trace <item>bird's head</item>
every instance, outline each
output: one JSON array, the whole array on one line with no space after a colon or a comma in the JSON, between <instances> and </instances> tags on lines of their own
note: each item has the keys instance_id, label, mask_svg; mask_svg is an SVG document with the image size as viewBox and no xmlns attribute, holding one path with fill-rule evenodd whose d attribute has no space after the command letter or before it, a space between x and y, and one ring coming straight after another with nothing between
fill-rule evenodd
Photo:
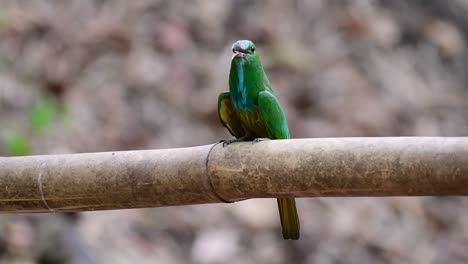
<instances>
[{"instance_id":1,"label":"bird's head","mask_svg":"<svg viewBox=\"0 0 468 264\"><path fill-rule=\"evenodd\" d=\"M258 54L256 50L256 48L253 42L249 40L238 40L232 45L233 59L237 57L245 58L248 57L254 56L254 57L258 56Z\"/></svg>"}]
</instances>

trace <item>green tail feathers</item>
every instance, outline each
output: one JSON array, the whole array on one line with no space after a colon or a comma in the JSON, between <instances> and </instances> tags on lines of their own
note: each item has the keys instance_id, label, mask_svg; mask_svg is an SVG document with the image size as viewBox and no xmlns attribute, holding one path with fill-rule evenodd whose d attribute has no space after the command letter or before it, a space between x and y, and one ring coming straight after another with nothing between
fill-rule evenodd
<instances>
[{"instance_id":1,"label":"green tail feathers","mask_svg":"<svg viewBox=\"0 0 468 264\"><path fill-rule=\"evenodd\" d=\"M278 198L277 200L281 222L283 237L285 239L291 239L295 240L299 239L300 235L300 225L295 202L294 198Z\"/></svg>"}]
</instances>

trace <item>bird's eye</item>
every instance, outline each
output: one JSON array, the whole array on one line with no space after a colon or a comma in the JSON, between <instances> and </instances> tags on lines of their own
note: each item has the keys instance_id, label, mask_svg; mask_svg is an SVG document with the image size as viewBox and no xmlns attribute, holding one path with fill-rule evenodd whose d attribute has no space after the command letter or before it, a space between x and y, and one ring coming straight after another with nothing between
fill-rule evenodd
<instances>
[{"instance_id":1,"label":"bird's eye","mask_svg":"<svg viewBox=\"0 0 468 264\"><path fill-rule=\"evenodd\" d=\"M253 46L251 49L251 52L254 52L255 50L255 48Z\"/></svg>"},{"instance_id":2,"label":"bird's eye","mask_svg":"<svg viewBox=\"0 0 468 264\"><path fill-rule=\"evenodd\" d=\"M235 53L235 48L232 48L232 52Z\"/></svg>"}]
</instances>

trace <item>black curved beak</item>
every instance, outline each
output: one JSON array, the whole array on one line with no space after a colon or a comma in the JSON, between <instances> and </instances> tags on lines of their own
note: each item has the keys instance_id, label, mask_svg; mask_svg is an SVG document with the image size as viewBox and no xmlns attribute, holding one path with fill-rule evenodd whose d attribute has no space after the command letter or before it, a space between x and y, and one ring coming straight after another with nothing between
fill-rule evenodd
<instances>
[{"instance_id":1,"label":"black curved beak","mask_svg":"<svg viewBox=\"0 0 468 264\"><path fill-rule=\"evenodd\" d=\"M241 47L240 45L235 45L232 47L233 53L237 54L239 53L248 54L249 52Z\"/></svg>"}]
</instances>

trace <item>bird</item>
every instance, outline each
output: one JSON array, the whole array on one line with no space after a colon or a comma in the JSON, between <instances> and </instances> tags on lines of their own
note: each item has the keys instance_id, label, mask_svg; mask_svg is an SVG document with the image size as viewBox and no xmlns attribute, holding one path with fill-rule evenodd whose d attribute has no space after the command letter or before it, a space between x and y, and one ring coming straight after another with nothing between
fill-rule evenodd
<instances>
[{"instance_id":1,"label":"bird","mask_svg":"<svg viewBox=\"0 0 468 264\"><path fill-rule=\"evenodd\" d=\"M290 134L286 118L283 110L273 91L272 86L269 81L265 72L258 52L254 43L249 40L238 40L232 46L232 56L229 77L229 92L223 92L218 97L218 107L217 111L219 119L222 124L236 139L225 140L223 145L228 145L235 142L246 141L261 141L267 139L290 139ZM294 198L286 197L277 199L283 238L295 240L299 239L300 235L300 223Z\"/></svg>"}]
</instances>

